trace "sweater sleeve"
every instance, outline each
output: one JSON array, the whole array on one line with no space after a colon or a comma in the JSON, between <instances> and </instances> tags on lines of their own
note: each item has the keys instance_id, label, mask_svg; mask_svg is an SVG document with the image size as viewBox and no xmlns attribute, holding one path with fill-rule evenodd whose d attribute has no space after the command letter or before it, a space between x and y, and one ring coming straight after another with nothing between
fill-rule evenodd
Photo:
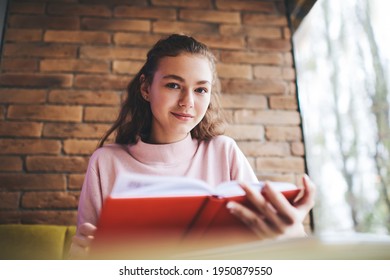
<instances>
[{"instance_id":1,"label":"sweater sleeve","mask_svg":"<svg viewBox=\"0 0 390 280\"><path fill-rule=\"evenodd\" d=\"M93 155L90 160L82 188L79 201L78 210L77 222L77 226L87 222L96 225L99 217L103 202L103 198L101 188L101 183L99 175L96 157Z\"/></svg>"}]
</instances>

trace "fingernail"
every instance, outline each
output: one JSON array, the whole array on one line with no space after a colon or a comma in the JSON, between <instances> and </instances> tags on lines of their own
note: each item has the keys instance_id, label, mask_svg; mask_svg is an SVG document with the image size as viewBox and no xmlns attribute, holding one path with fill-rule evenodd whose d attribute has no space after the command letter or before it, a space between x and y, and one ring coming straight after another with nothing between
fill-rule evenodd
<instances>
[{"instance_id":1,"label":"fingernail","mask_svg":"<svg viewBox=\"0 0 390 280\"><path fill-rule=\"evenodd\" d=\"M263 188L264 191L268 192L270 188L270 185L268 181L266 181Z\"/></svg>"},{"instance_id":2,"label":"fingernail","mask_svg":"<svg viewBox=\"0 0 390 280\"><path fill-rule=\"evenodd\" d=\"M234 202L228 202L226 205L226 207L229 211L230 213L234 213L236 209L236 206Z\"/></svg>"},{"instance_id":3,"label":"fingernail","mask_svg":"<svg viewBox=\"0 0 390 280\"><path fill-rule=\"evenodd\" d=\"M228 202L226 206L226 208L231 209L235 208L235 206L234 202Z\"/></svg>"}]
</instances>

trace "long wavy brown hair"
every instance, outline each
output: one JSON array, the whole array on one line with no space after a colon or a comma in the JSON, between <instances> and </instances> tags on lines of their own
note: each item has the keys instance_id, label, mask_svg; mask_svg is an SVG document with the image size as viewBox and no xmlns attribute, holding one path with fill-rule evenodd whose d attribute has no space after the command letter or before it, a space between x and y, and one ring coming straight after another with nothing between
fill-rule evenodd
<instances>
[{"instance_id":1,"label":"long wavy brown hair","mask_svg":"<svg viewBox=\"0 0 390 280\"><path fill-rule=\"evenodd\" d=\"M206 45L189 36L176 34L173 34L168 37L161 39L150 49L147 55L147 60L141 69L130 82L127 88L127 96L121 107L119 114L115 122L100 140L98 147L102 147L109 136L115 132L115 143L120 144L134 144L140 139L147 139L151 132L152 118L152 114L149 102L145 101L141 94L141 84L140 77L144 75L146 83L151 84L155 73L161 59L168 56L173 57L186 53L204 56L209 60L213 76L210 103L204 117L198 125L192 129L191 133L192 137L201 140L208 140L215 136L222 134L225 122L219 100L220 92L220 86L215 66L216 60L212 53Z\"/></svg>"}]
</instances>

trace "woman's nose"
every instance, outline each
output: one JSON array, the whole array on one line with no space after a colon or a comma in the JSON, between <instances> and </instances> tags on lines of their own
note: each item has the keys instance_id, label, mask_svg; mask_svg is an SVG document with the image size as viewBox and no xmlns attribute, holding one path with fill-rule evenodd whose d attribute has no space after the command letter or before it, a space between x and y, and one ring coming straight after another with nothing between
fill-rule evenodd
<instances>
[{"instance_id":1,"label":"woman's nose","mask_svg":"<svg viewBox=\"0 0 390 280\"><path fill-rule=\"evenodd\" d=\"M181 94L179 102L179 106L181 107L192 108L194 105L194 98L193 93L192 91L188 89L184 89Z\"/></svg>"}]
</instances>

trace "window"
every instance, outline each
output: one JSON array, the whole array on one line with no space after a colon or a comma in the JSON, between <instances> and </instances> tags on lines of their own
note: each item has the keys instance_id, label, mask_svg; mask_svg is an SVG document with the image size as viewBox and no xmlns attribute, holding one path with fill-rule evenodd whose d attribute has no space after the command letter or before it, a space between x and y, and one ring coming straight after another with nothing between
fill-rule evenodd
<instances>
[{"instance_id":1,"label":"window","mask_svg":"<svg viewBox=\"0 0 390 280\"><path fill-rule=\"evenodd\" d=\"M318 0L293 36L294 48L297 71L298 93L303 122L303 126L309 174L315 182L318 188L317 202L314 210L314 224L316 232L348 231L386 233L390 233L390 120L389 116L390 90L390 36L387 30L390 23L388 12L390 8L390 2L379 0Z\"/></svg>"}]
</instances>

